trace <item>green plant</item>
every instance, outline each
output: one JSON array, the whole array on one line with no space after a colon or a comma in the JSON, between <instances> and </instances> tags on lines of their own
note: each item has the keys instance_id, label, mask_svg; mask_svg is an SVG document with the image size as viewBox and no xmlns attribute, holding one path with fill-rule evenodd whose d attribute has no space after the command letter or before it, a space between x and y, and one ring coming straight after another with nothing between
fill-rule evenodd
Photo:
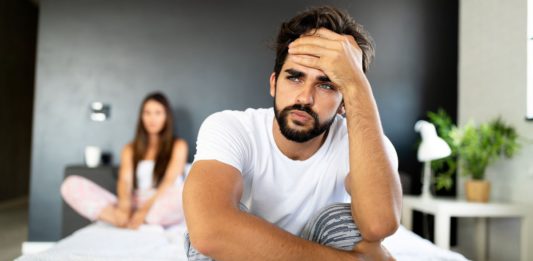
<instances>
[{"instance_id":1,"label":"green plant","mask_svg":"<svg viewBox=\"0 0 533 261\"><path fill-rule=\"evenodd\" d=\"M456 126L453 122L452 118L448 115L444 109L440 108L437 112L433 112L429 111L427 114L429 121L435 125L438 135L443 139L444 139L451 149L451 156L442 159L431 161L431 167L434 174L435 172L435 186L437 190L444 189L449 190L453 184L453 176L457 168L457 149L450 134Z\"/></svg>"},{"instance_id":2,"label":"green plant","mask_svg":"<svg viewBox=\"0 0 533 261\"><path fill-rule=\"evenodd\" d=\"M457 150L463 175L471 177L476 180L483 180L485 176L485 171L488 165L502 157L510 158L516 154L520 148L518 141L518 135L515 129L511 126L504 123L500 118L476 126L472 123L468 123L462 128L453 128L449 134L453 138L453 143Z\"/></svg>"}]
</instances>

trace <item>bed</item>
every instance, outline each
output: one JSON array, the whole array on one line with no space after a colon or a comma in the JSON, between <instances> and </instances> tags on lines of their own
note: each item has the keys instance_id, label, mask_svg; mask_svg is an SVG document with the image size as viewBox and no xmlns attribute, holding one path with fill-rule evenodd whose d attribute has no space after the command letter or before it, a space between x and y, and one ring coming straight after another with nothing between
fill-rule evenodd
<instances>
[{"instance_id":1,"label":"bed","mask_svg":"<svg viewBox=\"0 0 533 261\"><path fill-rule=\"evenodd\" d=\"M96 261L106 261L111 260L122 261L130 260L179 261L186 260L183 235L186 229L184 225L175 226L165 229L159 226L151 225L143 225L136 231L116 228L101 222L96 222L75 232L71 235L61 240L46 250L39 253L27 254L20 257L15 261L60 261L64 260L81 261L91 260ZM394 235L384 240L383 244L398 261L411 261L415 260L426 261L466 261L465 257L457 253L439 248L430 242L409 231L401 226Z\"/></svg>"},{"instance_id":2,"label":"bed","mask_svg":"<svg viewBox=\"0 0 533 261\"><path fill-rule=\"evenodd\" d=\"M105 223L101 222L90 223L74 212L68 205L63 204L63 216L62 233L65 237L57 242L24 242L22 249L22 256L15 261L60 261L64 260L75 261L121 261L132 260L177 261L186 260L184 245L184 235L186 228L184 224L166 228L155 225L143 225L136 231L125 229L116 228ZM454 252L440 248L401 226L396 233L384 240L383 244L398 261L463 261L468 260L463 256ZM103 187L113 191L116 180L116 168L100 168L94 169L70 166L65 169L65 178L73 174L81 175L92 180ZM407 175L401 173L400 178L405 192L410 190L410 180ZM186 167L186 174L190 168L190 163Z\"/></svg>"}]
</instances>

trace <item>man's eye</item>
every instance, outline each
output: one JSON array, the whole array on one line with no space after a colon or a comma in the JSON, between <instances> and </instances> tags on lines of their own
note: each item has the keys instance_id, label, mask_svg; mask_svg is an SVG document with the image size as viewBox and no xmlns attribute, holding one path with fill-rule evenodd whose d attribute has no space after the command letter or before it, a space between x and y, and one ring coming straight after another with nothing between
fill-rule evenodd
<instances>
[{"instance_id":1,"label":"man's eye","mask_svg":"<svg viewBox=\"0 0 533 261\"><path fill-rule=\"evenodd\" d=\"M298 77L294 76L288 76L287 79L294 82L300 82L300 79Z\"/></svg>"},{"instance_id":2,"label":"man's eye","mask_svg":"<svg viewBox=\"0 0 533 261\"><path fill-rule=\"evenodd\" d=\"M329 90L333 90L334 88L334 86L330 84L324 83L320 84L319 83L319 87L323 89Z\"/></svg>"}]
</instances>

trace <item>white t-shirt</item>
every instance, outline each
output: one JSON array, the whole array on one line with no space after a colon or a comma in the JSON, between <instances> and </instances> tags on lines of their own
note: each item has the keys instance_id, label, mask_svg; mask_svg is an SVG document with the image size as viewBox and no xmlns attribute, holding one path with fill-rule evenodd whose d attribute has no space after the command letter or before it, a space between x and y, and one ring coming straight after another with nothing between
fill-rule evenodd
<instances>
[{"instance_id":1,"label":"white t-shirt","mask_svg":"<svg viewBox=\"0 0 533 261\"><path fill-rule=\"evenodd\" d=\"M346 176L349 172L349 161L348 138L346 121L342 116L337 116L330 129L326 140L315 154L306 160L293 160L284 155L279 149L274 141L272 129L274 118L273 108L266 109L248 109L244 111L224 111L212 114L203 122L198 135L195 161L204 160L216 160L234 167L241 172L244 181L243 195L240 202L247 206L251 213L264 219L298 236L304 226L310 218L322 208L335 202L350 202L350 198L345 189L344 182ZM394 149L390 143L390 152L396 157Z\"/></svg>"}]
</instances>

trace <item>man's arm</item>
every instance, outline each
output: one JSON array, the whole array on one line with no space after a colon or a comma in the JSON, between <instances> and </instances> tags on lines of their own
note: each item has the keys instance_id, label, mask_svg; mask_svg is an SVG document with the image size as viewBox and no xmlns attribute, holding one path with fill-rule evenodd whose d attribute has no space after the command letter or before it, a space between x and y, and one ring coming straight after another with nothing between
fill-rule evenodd
<instances>
[{"instance_id":1,"label":"man's arm","mask_svg":"<svg viewBox=\"0 0 533 261\"><path fill-rule=\"evenodd\" d=\"M194 163L185 184L183 196L183 205L191 242L198 251L219 261L226 260L365 260L356 253L333 249L295 236L256 216L240 211L238 206L242 195L243 185L243 180L239 171L232 166L213 160L205 160Z\"/></svg>"},{"instance_id":2,"label":"man's arm","mask_svg":"<svg viewBox=\"0 0 533 261\"><path fill-rule=\"evenodd\" d=\"M359 226L363 239L370 241L377 241L394 233L399 225L401 205L401 189L398 175L396 154L390 155L387 150L388 142L383 133L376 105L369 85L364 85L358 89L357 94L346 92L345 99L345 106L349 135L350 173L345 182L352 199L352 213Z\"/></svg>"},{"instance_id":3,"label":"man's arm","mask_svg":"<svg viewBox=\"0 0 533 261\"><path fill-rule=\"evenodd\" d=\"M368 241L377 241L393 233L399 225L401 202L401 190L397 168L397 160L394 156L387 153L387 142L383 133L376 104L372 92L371 87L362 68L362 52L352 36L341 35L321 27L310 35L301 37L289 45L289 52L293 61L305 66L322 70L343 95L344 107L346 113L349 135L349 144L350 174L346 180L347 191L351 192L352 204L352 213L364 239Z\"/></svg>"}]
</instances>

